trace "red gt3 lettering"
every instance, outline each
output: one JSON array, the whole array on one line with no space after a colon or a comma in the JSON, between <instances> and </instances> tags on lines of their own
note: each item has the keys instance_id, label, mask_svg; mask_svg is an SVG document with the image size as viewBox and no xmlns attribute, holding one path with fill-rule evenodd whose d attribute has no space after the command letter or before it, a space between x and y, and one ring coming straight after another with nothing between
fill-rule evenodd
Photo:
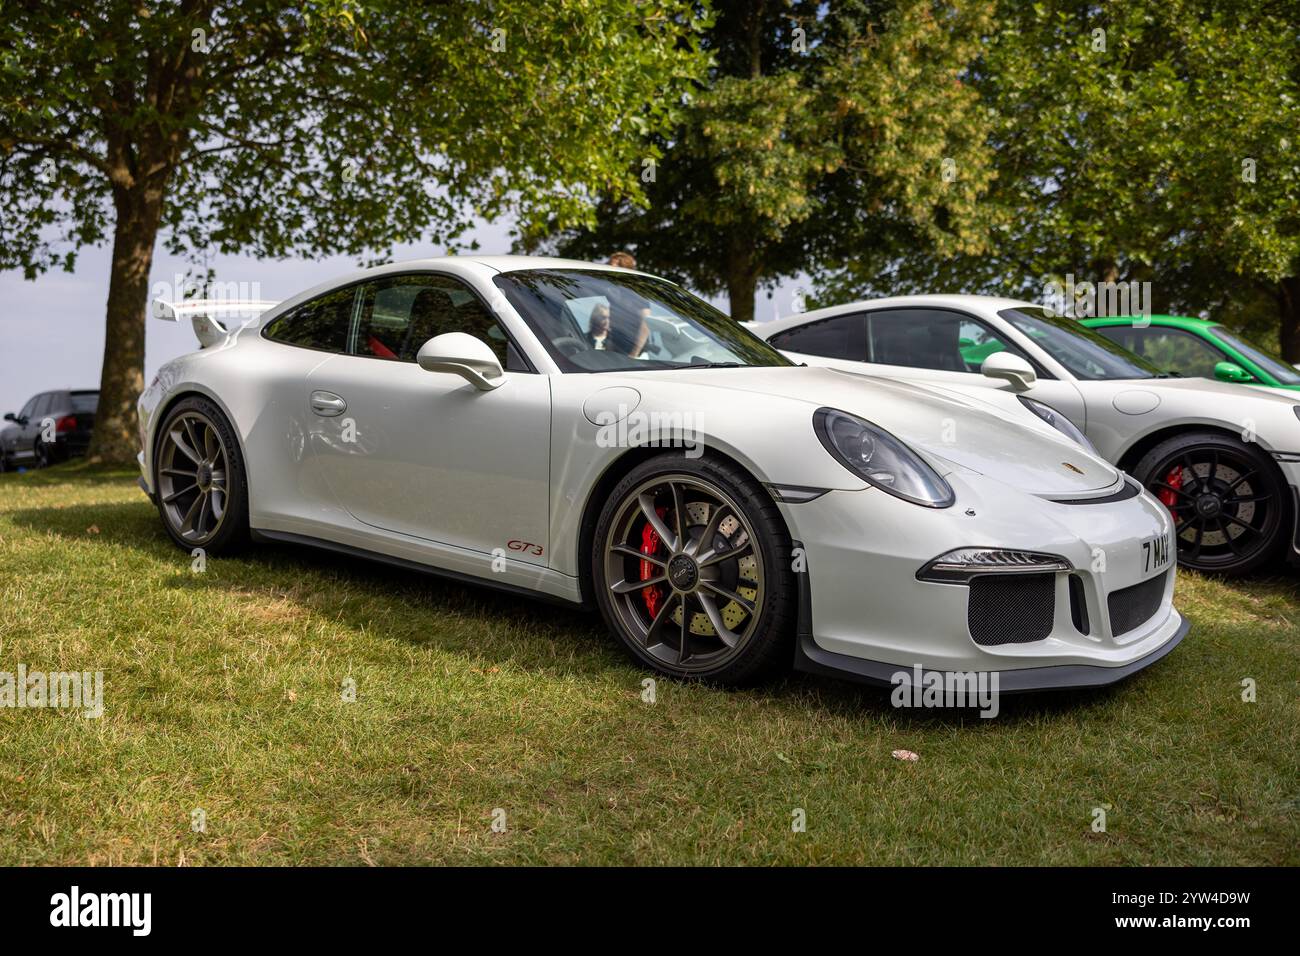
<instances>
[{"instance_id":1,"label":"red gt3 lettering","mask_svg":"<svg viewBox=\"0 0 1300 956\"><path fill-rule=\"evenodd\" d=\"M507 546L510 550L518 552L525 552L537 556L542 556L544 552L543 546L515 539L508 542Z\"/></svg>"}]
</instances>

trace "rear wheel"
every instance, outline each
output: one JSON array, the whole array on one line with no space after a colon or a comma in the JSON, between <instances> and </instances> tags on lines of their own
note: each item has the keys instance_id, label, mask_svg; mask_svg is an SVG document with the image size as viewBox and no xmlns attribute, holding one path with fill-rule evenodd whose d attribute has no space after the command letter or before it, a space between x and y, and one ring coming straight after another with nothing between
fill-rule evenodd
<instances>
[{"instance_id":1,"label":"rear wheel","mask_svg":"<svg viewBox=\"0 0 1300 956\"><path fill-rule=\"evenodd\" d=\"M601 514L594 537L593 576L598 604L606 622L636 658L665 674L726 684L755 683L789 664L796 605L790 539L771 496L757 481L729 462L687 459L681 454L664 454L635 467L615 488Z\"/></svg>"},{"instance_id":2,"label":"rear wheel","mask_svg":"<svg viewBox=\"0 0 1300 956\"><path fill-rule=\"evenodd\" d=\"M179 546L189 551L197 547L212 553L233 550L248 541L247 485L242 457L234 432L219 409L210 401L198 397L182 400L170 411L159 433L155 462L155 484L158 509L167 532Z\"/></svg>"},{"instance_id":3,"label":"rear wheel","mask_svg":"<svg viewBox=\"0 0 1300 956\"><path fill-rule=\"evenodd\" d=\"M1285 538L1289 514L1285 485L1273 462L1258 447L1208 431L1177 436L1156 446L1136 465L1135 476L1168 508L1174 520L1179 562L1200 571L1239 575L1256 570L1274 559Z\"/></svg>"},{"instance_id":4,"label":"rear wheel","mask_svg":"<svg viewBox=\"0 0 1300 956\"><path fill-rule=\"evenodd\" d=\"M42 440L38 438L33 445L34 463L34 468L44 468L49 467L52 462L52 458L49 446Z\"/></svg>"}]
</instances>

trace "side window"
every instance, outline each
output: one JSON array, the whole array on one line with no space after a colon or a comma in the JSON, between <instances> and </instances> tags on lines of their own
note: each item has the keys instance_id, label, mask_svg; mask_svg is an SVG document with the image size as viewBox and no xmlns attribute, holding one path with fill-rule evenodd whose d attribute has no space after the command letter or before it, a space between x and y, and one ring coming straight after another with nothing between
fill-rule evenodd
<instances>
[{"instance_id":1,"label":"side window","mask_svg":"<svg viewBox=\"0 0 1300 956\"><path fill-rule=\"evenodd\" d=\"M345 352L347 345L356 287L350 286L332 292L298 306L271 322L263 332L264 336L274 341L301 347L333 352Z\"/></svg>"},{"instance_id":2,"label":"side window","mask_svg":"<svg viewBox=\"0 0 1300 956\"><path fill-rule=\"evenodd\" d=\"M842 360L865 361L867 355L865 325L865 317L861 314L853 314L814 321L773 335L769 341L774 348L805 354Z\"/></svg>"},{"instance_id":3,"label":"side window","mask_svg":"<svg viewBox=\"0 0 1300 956\"><path fill-rule=\"evenodd\" d=\"M979 373L985 359L998 352L1009 351L1023 358L1027 358L1019 348L1005 341L988 325L968 315L940 309L889 309L867 313L869 360L875 363L953 372Z\"/></svg>"},{"instance_id":4,"label":"side window","mask_svg":"<svg viewBox=\"0 0 1300 956\"><path fill-rule=\"evenodd\" d=\"M42 418L50 413L53 403L55 393L45 393L37 397L35 408L32 417L34 421L39 422Z\"/></svg>"},{"instance_id":5,"label":"side window","mask_svg":"<svg viewBox=\"0 0 1300 956\"><path fill-rule=\"evenodd\" d=\"M359 320L348 349L350 354L401 361L414 362L421 346L432 337L449 332L464 332L485 341L493 350L504 368L517 371L526 370L526 366L514 351L504 330L472 291L460 281L450 277L427 273L398 275L372 281L362 286L359 307Z\"/></svg>"},{"instance_id":6,"label":"side window","mask_svg":"<svg viewBox=\"0 0 1300 956\"><path fill-rule=\"evenodd\" d=\"M30 419L34 417L38 401L44 396L38 395L30 399L23 407L18 415L19 419Z\"/></svg>"},{"instance_id":7,"label":"side window","mask_svg":"<svg viewBox=\"0 0 1300 956\"><path fill-rule=\"evenodd\" d=\"M1176 372L1184 376L1214 378L1214 369L1216 364L1227 359L1226 355L1196 335L1177 329L1153 326L1143 328L1127 326L1109 326L1098 329L1105 336L1125 348L1145 358L1163 370Z\"/></svg>"}]
</instances>

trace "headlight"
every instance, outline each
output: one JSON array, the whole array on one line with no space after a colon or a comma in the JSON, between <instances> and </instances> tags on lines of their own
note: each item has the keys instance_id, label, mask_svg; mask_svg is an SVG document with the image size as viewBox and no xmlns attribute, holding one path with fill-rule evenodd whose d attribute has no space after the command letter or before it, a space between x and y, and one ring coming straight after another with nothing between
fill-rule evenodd
<instances>
[{"instance_id":1,"label":"headlight","mask_svg":"<svg viewBox=\"0 0 1300 956\"><path fill-rule=\"evenodd\" d=\"M941 508L950 506L956 500L952 489L935 471L899 440L884 430L859 418L831 408L820 408L813 416L815 432L827 450L848 469L874 486L903 499L928 507Z\"/></svg>"},{"instance_id":2,"label":"headlight","mask_svg":"<svg viewBox=\"0 0 1300 956\"><path fill-rule=\"evenodd\" d=\"M1067 417L1049 405L1039 401L1023 396L1017 396L1020 402L1028 409L1052 427L1066 436L1087 450L1096 454L1096 450L1090 441Z\"/></svg>"}]
</instances>

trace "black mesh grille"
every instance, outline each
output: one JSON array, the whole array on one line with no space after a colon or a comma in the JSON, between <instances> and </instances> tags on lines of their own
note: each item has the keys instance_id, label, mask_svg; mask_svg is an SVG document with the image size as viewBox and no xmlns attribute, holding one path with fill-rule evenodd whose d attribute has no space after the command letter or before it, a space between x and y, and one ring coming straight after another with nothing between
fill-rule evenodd
<instances>
[{"instance_id":1,"label":"black mesh grille","mask_svg":"<svg viewBox=\"0 0 1300 956\"><path fill-rule=\"evenodd\" d=\"M1051 573L976 576L969 584L968 625L972 638L978 645L991 646L1038 641L1048 637L1052 629L1055 611L1055 575Z\"/></svg>"},{"instance_id":2,"label":"black mesh grille","mask_svg":"<svg viewBox=\"0 0 1300 956\"><path fill-rule=\"evenodd\" d=\"M1150 619L1158 610L1164 594L1168 572L1141 583L1111 593L1108 597L1108 608L1112 634L1118 636L1126 633L1138 627Z\"/></svg>"}]
</instances>

